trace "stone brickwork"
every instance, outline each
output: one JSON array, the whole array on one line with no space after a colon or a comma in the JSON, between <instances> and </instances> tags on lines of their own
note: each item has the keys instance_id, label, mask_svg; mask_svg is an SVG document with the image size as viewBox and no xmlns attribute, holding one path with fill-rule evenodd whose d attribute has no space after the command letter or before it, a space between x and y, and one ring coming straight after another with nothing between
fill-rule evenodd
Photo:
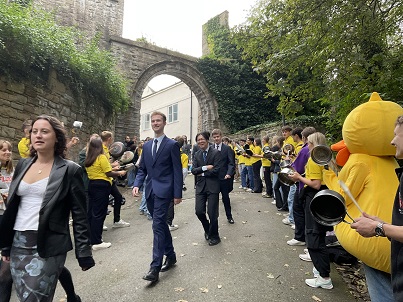
<instances>
[{"instance_id":1,"label":"stone brickwork","mask_svg":"<svg viewBox=\"0 0 403 302\"><path fill-rule=\"evenodd\" d=\"M0 77L0 106L1 110L0 129L0 138L10 141L13 146L13 159L19 159L17 146L19 141L23 135L22 129L22 125L25 120L34 118L42 114L47 114L55 116L64 123L67 133L70 137L74 135L80 137L80 143L70 150L69 157L76 161L79 150L85 146L86 141L91 133L99 133L103 130L114 130L114 123L112 118L105 115L103 111L98 107L86 105L86 102L78 100L66 86L58 80L55 72L51 72L47 86L43 87L34 86L28 82L17 82L10 80L5 77ZM75 134L72 131L72 125L75 120L83 122L82 129Z\"/></svg>"},{"instance_id":2,"label":"stone brickwork","mask_svg":"<svg viewBox=\"0 0 403 302\"><path fill-rule=\"evenodd\" d=\"M198 131L216 128L224 129L223 123L218 114L216 100L209 90L202 75L196 68L196 58L146 43L137 42L122 38L124 0L56 0L52 1L40 0L33 0L33 4L54 12L58 21L64 25L73 25L78 27L82 30L91 38L98 32L102 32L102 45L112 52L118 63L118 69L130 80L130 90L131 101L129 109L126 113L117 115L115 136L117 140L122 140L126 134L139 135L140 125L140 104L142 93L148 82L156 76L163 74L175 76L188 85L195 95L201 108L201 127Z\"/></svg>"}]
</instances>

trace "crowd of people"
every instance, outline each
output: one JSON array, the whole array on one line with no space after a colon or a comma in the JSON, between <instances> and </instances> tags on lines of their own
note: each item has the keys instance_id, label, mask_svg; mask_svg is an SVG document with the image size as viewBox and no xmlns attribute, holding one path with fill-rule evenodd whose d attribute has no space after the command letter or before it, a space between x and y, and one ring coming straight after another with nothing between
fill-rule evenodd
<instances>
[{"instance_id":1,"label":"crowd of people","mask_svg":"<svg viewBox=\"0 0 403 302\"><path fill-rule=\"evenodd\" d=\"M58 280L66 291L68 301L82 301L75 291L71 274L64 265L68 251L73 248L68 225L72 227L76 257L83 271L95 266L92 251L109 248L113 243L103 241L102 234L107 229L104 223L112 195L113 199L113 227L119 228L131 226L119 216L124 199L117 186L117 178L126 178L125 185L132 189L132 196L142 196L139 212L151 221L154 238L150 268L142 279L152 282L159 281L159 272L166 272L176 265L177 259L170 233L180 227L174 223L174 207L182 201L182 192L187 190L184 180L190 173L194 175L195 213L200 222L205 239L211 247L221 243L218 224L220 193L228 224L233 225L237 219L232 214L230 194L236 182L240 183L239 189L251 194L260 194L261 198L270 198L278 211L284 214L283 224L290 226L295 236L285 243L290 246L306 246L299 259L312 262L313 278L305 279L306 285L316 288L333 289L333 284L330 275L330 260L326 244L326 236L333 231L333 227L319 222L309 207L318 192L329 188L328 178L329 167L318 163L310 156L316 146L327 146L326 136L312 127L298 128L282 127L281 135L230 139L219 129L197 133L193 147L184 135L170 139L165 135L166 117L162 112L152 112L151 125L155 137L140 141L127 135L123 143L126 152L134 153L131 160L135 168L128 171L120 169L121 163L109 153L115 135L110 130L91 135L85 148L80 151L78 164L66 159L67 150L79 142L77 138L67 139L63 124L54 117L43 115L23 124L24 136L18 144L21 159L15 168L12 163L12 143L0 139L0 191L2 198L0 205L0 246L3 250L0 265L0 301L9 301L13 282L18 299L26 301L52 301ZM363 212L362 217L354 217L351 228L364 237L387 236L392 242L392 275L382 271L384 277L390 280L390 288L386 280L381 287L375 288L369 283L370 293L374 300L382 293L400 298L402 283L399 251L403 241L401 233L401 184L399 185L392 223ZM396 148L396 158L403 158L402 115L395 124L393 144ZM36 271L32 272L33 263L40 263Z\"/></svg>"}]
</instances>

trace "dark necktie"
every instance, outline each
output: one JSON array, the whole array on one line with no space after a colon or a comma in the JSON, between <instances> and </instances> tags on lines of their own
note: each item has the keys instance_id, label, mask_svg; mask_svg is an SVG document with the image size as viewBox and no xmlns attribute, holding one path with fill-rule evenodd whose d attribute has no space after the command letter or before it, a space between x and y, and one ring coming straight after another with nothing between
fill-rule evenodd
<instances>
[{"instance_id":1,"label":"dark necktie","mask_svg":"<svg viewBox=\"0 0 403 302\"><path fill-rule=\"evenodd\" d=\"M219 150L219 146L220 145L216 144L216 149Z\"/></svg>"},{"instance_id":2,"label":"dark necktie","mask_svg":"<svg viewBox=\"0 0 403 302\"><path fill-rule=\"evenodd\" d=\"M205 163L206 163L207 153L207 151L203 151L203 158Z\"/></svg>"},{"instance_id":3,"label":"dark necktie","mask_svg":"<svg viewBox=\"0 0 403 302\"><path fill-rule=\"evenodd\" d=\"M158 140L156 139L155 138L153 147L152 152L152 156L154 160L156 155L157 149Z\"/></svg>"}]
</instances>

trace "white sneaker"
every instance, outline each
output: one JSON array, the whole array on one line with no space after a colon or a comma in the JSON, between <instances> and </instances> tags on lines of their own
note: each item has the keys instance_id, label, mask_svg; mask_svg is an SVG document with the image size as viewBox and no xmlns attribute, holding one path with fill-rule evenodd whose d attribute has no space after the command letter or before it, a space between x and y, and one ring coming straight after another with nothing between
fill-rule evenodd
<instances>
[{"instance_id":1,"label":"white sneaker","mask_svg":"<svg viewBox=\"0 0 403 302\"><path fill-rule=\"evenodd\" d=\"M305 282L308 286L315 288L322 287L320 288L328 289L332 289L333 287L333 285L331 279L325 279L320 276L316 277L318 278L308 279L306 279Z\"/></svg>"},{"instance_id":2,"label":"white sneaker","mask_svg":"<svg viewBox=\"0 0 403 302\"><path fill-rule=\"evenodd\" d=\"M309 253L305 253L303 254L299 254L299 257L301 260L310 262L312 261Z\"/></svg>"},{"instance_id":3,"label":"white sneaker","mask_svg":"<svg viewBox=\"0 0 403 302\"><path fill-rule=\"evenodd\" d=\"M276 204L276 201L274 200L270 203L274 205Z\"/></svg>"},{"instance_id":4,"label":"white sneaker","mask_svg":"<svg viewBox=\"0 0 403 302\"><path fill-rule=\"evenodd\" d=\"M178 225L172 224L174 225L169 225L169 230L172 231L177 230L179 228Z\"/></svg>"},{"instance_id":5,"label":"white sneaker","mask_svg":"<svg viewBox=\"0 0 403 302\"><path fill-rule=\"evenodd\" d=\"M295 230L295 224L291 224L290 227L291 225L291 229Z\"/></svg>"},{"instance_id":6,"label":"white sneaker","mask_svg":"<svg viewBox=\"0 0 403 302\"><path fill-rule=\"evenodd\" d=\"M301 246L305 245L305 242L299 241L295 239L290 239L292 240L287 241L287 244L291 246Z\"/></svg>"},{"instance_id":7,"label":"white sneaker","mask_svg":"<svg viewBox=\"0 0 403 302\"><path fill-rule=\"evenodd\" d=\"M93 251L97 250L109 248L111 245L111 243L109 242L103 242L99 244L92 245L92 250L95 250Z\"/></svg>"},{"instance_id":8,"label":"white sneaker","mask_svg":"<svg viewBox=\"0 0 403 302\"><path fill-rule=\"evenodd\" d=\"M282 222L287 225L290 225L291 223L289 219L289 217L287 217L283 219Z\"/></svg>"},{"instance_id":9,"label":"white sneaker","mask_svg":"<svg viewBox=\"0 0 403 302\"><path fill-rule=\"evenodd\" d=\"M239 189L243 189L245 188L241 185L240 187L239 185Z\"/></svg>"},{"instance_id":10,"label":"white sneaker","mask_svg":"<svg viewBox=\"0 0 403 302\"><path fill-rule=\"evenodd\" d=\"M246 189L246 192L252 192L252 190L253 189L250 188Z\"/></svg>"},{"instance_id":11,"label":"white sneaker","mask_svg":"<svg viewBox=\"0 0 403 302\"><path fill-rule=\"evenodd\" d=\"M103 231L107 231L108 229L109 228L105 225L103 225Z\"/></svg>"},{"instance_id":12,"label":"white sneaker","mask_svg":"<svg viewBox=\"0 0 403 302\"><path fill-rule=\"evenodd\" d=\"M307 248L304 248L303 252L306 254L310 253L309 252Z\"/></svg>"},{"instance_id":13,"label":"white sneaker","mask_svg":"<svg viewBox=\"0 0 403 302\"><path fill-rule=\"evenodd\" d=\"M129 227L130 225L130 223L126 222L121 219L117 222L114 222L112 227L115 228Z\"/></svg>"},{"instance_id":14,"label":"white sneaker","mask_svg":"<svg viewBox=\"0 0 403 302\"><path fill-rule=\"evenodd\" d=\"M312 270L314 278L316 278L320 276L320 273L319 272L315 267L314 265Z\"/></svg>"}]
</instances>

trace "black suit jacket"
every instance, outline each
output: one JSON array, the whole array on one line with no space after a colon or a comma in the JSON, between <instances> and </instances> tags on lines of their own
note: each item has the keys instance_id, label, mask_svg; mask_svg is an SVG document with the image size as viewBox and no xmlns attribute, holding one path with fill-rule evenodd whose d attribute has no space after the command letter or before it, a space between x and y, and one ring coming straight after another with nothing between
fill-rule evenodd
<instances>
[{"instance_id":1,"label":"black suit jacket","mask_svg":"<svg viewBox=\"0 0 403 302\"><path fill-rule=\"evenodd\" d=\"M220 151L214 149L210 146L207 153L206 162L204 162L203 155L203 150L198 150L195 154L191 172L195 175L196 181L196 193L208 192L213 193L220 193L220 185L219 176L221 156ZM207 171L203 171L202 167L208 165L212 165L215 167L212 169ZM204 172L204 176L200 175Z\"/></svg>"},{"instance_id":2,"label":"black suit jacket","mask_svg":"<svg viewBox=\"0 0 403 302\"><path fill-rule=\"evenodd\" d=\"M87 218L87 214L86 197L84 189L83 174L82 168L77 164L56 155L50 174L48 183L39 213L39 218L37 248L39 255L43 258L64 254L73 248L70 235L69 222L70 211L72 213L73 221L73 232L74 236L76 257L80 258L92 256L90 241L90 236ZM36 158L30 158L22 159L18 162L9 191L9 196L6 209L0 227L0 248L10 249L14 235L14 226L20 202L20 197L16 193L21 181L28 169L35 162Z\"/></svg>"}]
</instances>

